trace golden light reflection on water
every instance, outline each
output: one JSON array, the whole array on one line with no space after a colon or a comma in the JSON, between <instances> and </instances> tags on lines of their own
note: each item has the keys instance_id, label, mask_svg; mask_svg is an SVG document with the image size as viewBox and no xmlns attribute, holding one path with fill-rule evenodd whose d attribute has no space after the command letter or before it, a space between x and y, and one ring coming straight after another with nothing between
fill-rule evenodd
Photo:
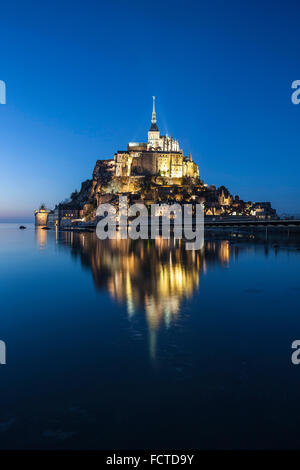
<instances>
[{"instance_id":1,"label":"golden light reflection on water","mask_svg":"<svg viewBox=\"0 0 300 470\"><path fill-rule=\"evenodd\" d=\"M46 245L47 239L47 230L42 229L41 227L37 227L35 232L36 234L36 239L38 246L39 244L40 249L44 249Z\"/></svg>"},{"instance_id":2,"label":"golden light reflection on water","mask_svg":"<svg viewBox=\"0 0 300 470\"><path fill-rule=\"evenodd\" d=\"M184 301L190 299L199 287L201 273L205 274L209 265L217 263L223 265L228 264L230 256L230 246L228 241L208 241L201 251L187 251L182 240L167 240L160 238L153 240L99 240L94 233L83 233L59 232L59 242L70 247L73 255L80 256L82 264L91 269L96 288L107 290L112 298L126 306L129 319L133 318L139 312L144 311L150 335L150 352L154 357L156 346L156 333L163 324L167 328L175 322L180 312L181 306ZM46 238L48 231L43 231Z\"/></svg>"}]
</instances>

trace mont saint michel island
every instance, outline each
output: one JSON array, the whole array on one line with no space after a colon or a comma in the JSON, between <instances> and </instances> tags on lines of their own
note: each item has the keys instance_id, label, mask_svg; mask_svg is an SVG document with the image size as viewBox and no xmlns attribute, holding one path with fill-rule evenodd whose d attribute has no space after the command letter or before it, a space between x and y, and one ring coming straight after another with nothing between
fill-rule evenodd
<instances>
[{"instance_id":1,"label":"mont saint michel island","mask_svg":"<svg viewBox=\"0 0 300 470\"><path fill-rule=\"evenodd\" d=\"M153 204L203 204L205 217L213 220L231 217L233 218L242 217L251 220L268 220L277 218L276 210L272 207L270 202L258 202L244 201L237 195L233 196L225 185L218 187L206 184L201 174L201 169L195 162L191 154L186 155L175 137L167 135L161 135L157 121L155 99L153 95L153 107L147 142L129 142L126 150L119 150L115 153L113 158L98 160L95 165L92 178L82 182L80 191L75 190L68 199L56 205L54 209L50 210L43 204L35 213L35 222L37 226L58 227L94 226L97 221L96 210L100 204L108 203L116 205L120 196L127 196L129 204L142 203L146 206Z\"/></svg>"},{"instance_id":2,"label":"mont saint michel island","mask_svg":"<svg viewBox=\"0 0 300 470\"><path fill-rule=\"evenodd\" d=\"M0 451L30 458L74 459L88 469L90 457L107 466L117 464L140 470L151 464L198 465L214 451L224 467L224 451L238 451L242 469L250 450L300 450L300 315L300 184L299 132L300 114L299 28L300 2L198 0L98 1L73 2L62 0L35 2L15 1L1 3L1 29L2 47L0 75L0 293L1 304L0 355Z\"/></svg>"}]
</instances>

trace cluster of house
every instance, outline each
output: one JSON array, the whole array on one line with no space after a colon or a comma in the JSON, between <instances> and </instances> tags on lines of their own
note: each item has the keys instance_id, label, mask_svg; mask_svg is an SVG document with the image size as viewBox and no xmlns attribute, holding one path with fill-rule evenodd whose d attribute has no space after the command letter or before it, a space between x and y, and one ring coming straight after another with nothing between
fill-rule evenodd
<instances>
[{"instance_id":1,"label":"cluster of house","mask_svg":"<svg viewBox=\"0 0 300 470\"><path fill-rule=\"evenodd\" d=\"M258 219L273 219L277 218L276 210L273 209L270 202L259 202L243 201L237 196L233 197L223 188L207 187L203 186L195 187L189 192L185 187L175 188L168 185L157 185L157 187L152 189L150 198L144 198L144 194L140 192L134 192L122 193L122 195L127 197L129 204L142 203L148 206L161 203L165 204L184 203L196 204L203 203L205 216L221 217L232 216L241 216L252 217ZM67 225L78 222L88 221L94 218L89 215L95 213L96 205L90 202L83 204L75 201L61 203L56 206L54 210L48 210L43 208L35 212L35 217L36 225L53 227ZM112 194L108 193L98 196L98 203L110 203L117 206L119 198L119 194Z\"/></svg>"},{"instance_id":2,"label":"cluster of house","mask_svg":"<svg viewBox=\"0 0 300 470\"><path fill-rule=\"evenodd\" d=\"M270 202L260 202L242 201L237 194L234 198L225 187L215 188L215 186L210 186L205 196L203 201L205 204L205 216L241 216L254 217L258 219L273 219L278 217L275 209L273 209Z\"/></svg>"}]
</instances>

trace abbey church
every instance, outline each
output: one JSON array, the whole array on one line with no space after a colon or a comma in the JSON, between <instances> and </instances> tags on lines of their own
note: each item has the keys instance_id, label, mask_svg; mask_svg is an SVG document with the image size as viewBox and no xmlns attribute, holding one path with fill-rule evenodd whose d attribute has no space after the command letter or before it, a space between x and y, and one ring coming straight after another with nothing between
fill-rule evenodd
<instances>
[{"instance_id":1,"label":"abbey church","mask_svg":"<svg viewBox=\"0 0 300 470\"><path fill-rule=\"evenodd\" d=\"M191 155L185 156L180 148L178 140L174 139L166 135L161 135L157 124L155 106L155 97L153 97L153 107L151 125L148 134L148 142L144 143L129 142L127 150L117 152L114 157L114 163L110 162L114 168L114 172L116 177L129 176L140 176L144 175L161 176L169 178L175 178L190 177L195 178L199 177L199 172L197 164L193 162Z\"/></svg>"}]
</instances>

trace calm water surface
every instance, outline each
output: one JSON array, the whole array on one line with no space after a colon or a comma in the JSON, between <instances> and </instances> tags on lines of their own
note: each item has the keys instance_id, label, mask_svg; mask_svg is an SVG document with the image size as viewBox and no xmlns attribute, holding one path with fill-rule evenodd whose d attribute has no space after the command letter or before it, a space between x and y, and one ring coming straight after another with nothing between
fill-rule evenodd
<instances>
[{"instance_id":1,"label":"calm water surface","mask_svg":"<svg viewBox=\"0 0 300 470\"><path fill-rule=\"evenodd\" d=\"M188 252L180 245L161 240L135 242L124 240L101 242L91 233L75 233L35 230L32 225L22 232L17 225L1 224L0 229L0 277L1 311L0 338L7 344L7 365L0 367L0 448L113 449L138 448L300 448L300 367L291 364L291 341L300 338L300 280L299 276L300 252L294 247L278 247L246 243L232 244L225 240L207 241L202 252Z\"/></svg>"}]
</instances>

